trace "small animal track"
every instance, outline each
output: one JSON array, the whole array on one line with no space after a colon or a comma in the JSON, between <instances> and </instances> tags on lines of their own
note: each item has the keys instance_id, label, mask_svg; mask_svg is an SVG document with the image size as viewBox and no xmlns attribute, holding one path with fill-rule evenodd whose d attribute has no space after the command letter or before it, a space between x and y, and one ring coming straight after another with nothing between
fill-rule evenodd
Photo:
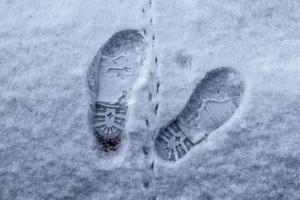
<instances>
[{"instance_id":1,"label":"small animal track","mask_svg":"<svg viewBox=\"0 0 300 200\"><path fill-rule=\"evenodd\" d=\"M231 118L239 106L244 92L244 83L239 73L232 68L222 67L213 70L207 73L203 80L197 84L190 98L182 111L178 115L178 116L167 125L160 130L155 140L155 146L157 154L164 160L169 161L176 161L182 158L194 146L202 141L212 132L220 127Z\"/></svg>"},{"instance_id":2,"label":"small animal track","mask_svg":"<svg viewBox=\"0 0 300 200\"><path fill-rule=\"evenodd\" d=\"M118 150L124 135L127 116L127 103L130 92L133 85L139 75L142 62L143 54L145 47L144 36L137 30L125 30L116 33L104 44L97 54L88 73L88 83L92 99L90 122L95 136L96 137L97 147L105 152L109 152Z\"/></svg>"}]
</instances>

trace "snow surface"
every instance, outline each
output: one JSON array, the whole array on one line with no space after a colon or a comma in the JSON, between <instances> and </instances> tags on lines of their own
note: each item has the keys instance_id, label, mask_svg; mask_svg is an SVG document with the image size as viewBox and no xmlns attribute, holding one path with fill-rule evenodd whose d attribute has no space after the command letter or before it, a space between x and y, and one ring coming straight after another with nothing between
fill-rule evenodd
<instances>
[{"instance_id":1,"label":"snow surface","mask_svg":"<svg viewBox=\"0 0 300 200\"><path fill-rule=\"evenodd\" d=\"M0 199L18 199L22 200L47 199L168 199L299 199L300 175L300 132L300 2L296 0L223 0L150 1L129 0L125 1L73 0L50 1L40 0L1 0L0 5L0 182ZM147 31L149 46L148 59L134 92L134 98L130 104L127 146L118 156L100 158L93 148L93 137L88 122L88 115L90 99L87 88L87 72L97 51L115 32L126 29L143 29ZM153 150L153 139L159 128L175 117L183 107L197 82L210 70L222 66L229 66L239 71L245 79L247 88L240 110L225 126L211 134L208 139L195 148L178 165L168 165L155 158ZM157 117L154 108L158 103ZM156 55L158 60L157 64L153 61ZM149 103L149 92L153 95ZM151 41L154 33L156 41ZM144 123L148 119L149 127Z\"/></svg>"}]
</instances>

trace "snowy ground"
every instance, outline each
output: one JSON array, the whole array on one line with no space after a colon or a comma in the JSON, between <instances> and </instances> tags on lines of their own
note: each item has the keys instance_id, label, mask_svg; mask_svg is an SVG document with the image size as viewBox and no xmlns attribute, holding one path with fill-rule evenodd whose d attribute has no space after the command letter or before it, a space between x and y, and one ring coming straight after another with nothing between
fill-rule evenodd
<instances>
[{"instance_id":1,"label":"snowy ground","mask_svg":"<svg viewBox=\"0 0 300 200\"><path fill-rule=\"evenodd\" d=\"M0 199L148 199L234 199L299 199L300 175L299 169L300 161L300 114L300 2L293 0L248 1L244 0L152 1L151 6L148 1L127 0L103 1L64 0L59 1L26 0L22 1L4 0L0 2L0 169ZM88 69L99 48L114 33L122 29L146 29L150 39L155 34L154 51L148 54L158 58L157 66L146 65L144 72L152 71L155 75L153 79L145 76L136 87L136 102L131 108L130 135L127 148L116 157L100 158L93 149L93 137L87 122L90 99L87 90L86 78ZM221 129L211 134L208 139L192 150L180 164L175 166L166 165L155 158L152 147L152 139L159 128L175 117L183 107L197 82L210 70L222 66L229 66L237 70L243 75L247 86L241 108L234 118ZM145 100L149 91L155 91L155 84L160 82L159 93L154 95L152 104ZM148 113L158 103L158 114ZM142 146L147 146L149 153L145 156ZM144 123L145 118L149 119L149 129ZM153 171L151 164L155 163Z\"/></svg>"}]
</instances>

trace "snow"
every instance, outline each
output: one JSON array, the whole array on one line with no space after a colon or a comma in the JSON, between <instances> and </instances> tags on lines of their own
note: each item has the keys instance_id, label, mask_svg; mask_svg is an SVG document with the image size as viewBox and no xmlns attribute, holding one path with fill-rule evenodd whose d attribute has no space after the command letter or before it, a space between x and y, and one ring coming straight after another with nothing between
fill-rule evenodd
<instances>
[{"instance_id":1,"label":"snow","mask_svg":"<svg viewBox=\"0 0 300 200\"><path fill-rule=\"evenodd\" d=\"M293 0L238 1L232 0L219 1L214 0L160 1L152 0L151 8L148 1L127 0L103 1L96 0L32 1L2 0L0 4L0 179L0 199L154 199L209 199L299 199L299 167L300 89L300 56L300 2ZM98 50L115 32L126 29L143 29L147 31L146 38L149 44L148 60L144 63L142 75L134 88L134 97L130 104L127 145L118 156L99 157L93 146L93 137L88 122L88 115L90 99L87 87L87 72ZM223 66L229 66L239 71L244 78L247 86L241 107L238 112L225 126L209 135L207 139L196 147L178 164L173 165L160 162L153 151L153 139L158 130L177 115L186 103L194 87L208 71ZM152 101L148 101L149 91L153 94ZM154 172L150 167L155 158ZM143 148L150 152L144 156ZM153 60L156 55L158 60L157 65ZM158 115L154 114L158 103ZM146 181L150 183L148 187L143 186ZM149 122L149 127L144 123L147 118ZM155 33L155 41L150 40Z\"/></svg>"}]
</instances>

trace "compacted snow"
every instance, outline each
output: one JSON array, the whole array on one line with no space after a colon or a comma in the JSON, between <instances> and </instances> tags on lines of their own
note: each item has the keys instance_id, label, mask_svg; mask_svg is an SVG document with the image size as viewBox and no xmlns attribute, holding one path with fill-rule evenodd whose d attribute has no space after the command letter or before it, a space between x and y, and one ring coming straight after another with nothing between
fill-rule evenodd
<instances>
[{"instance_id":1,"label":"compacted snow","mask_svg":"<svg viewBox=\"0 0 300 200\"><path fill-rule=\"evenodd\" d=\"M142 1L66 0L59 1L31 0L16 1L4 0L0 2L0 183L0 199L38 200L43 199L99 199L103 200L130 199L267 199L299 199L300 175L299 169L300 161L300 56L300 2L295 0L267 0L263 1L233 0ZM128 107L127 133L119 153L106 154L97 150L89 119L93 95L88 88L92 63L102 45L116 32L131 29L143 31L147 46L141 73L133 86ZM221 67L229 67L239 72L245 84L245 89L238 108L231 119L200 143L191 149L186 156L175 163L162 160L155 150L155 138L161 128L173 120L184 107L198 82L210 71Z\"/></svg>"}]
</instances>

